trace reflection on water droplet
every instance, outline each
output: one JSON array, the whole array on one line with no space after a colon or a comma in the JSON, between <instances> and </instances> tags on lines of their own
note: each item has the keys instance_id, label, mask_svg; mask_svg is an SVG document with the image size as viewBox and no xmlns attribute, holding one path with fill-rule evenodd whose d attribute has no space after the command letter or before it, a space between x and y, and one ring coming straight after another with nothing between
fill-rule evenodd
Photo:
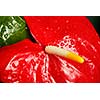
<instances>
[{"instance_id":1,"label":"reflection on water droplet","mask_svg":"<svg viewBox=\"0 0 100 100\"><path fill-rule=\"evenodd\" d=\"M8 28L11 29L12 29L12 27L9 23L8 25Z\"/></svg>"},{"instance_id":2,"label":"reflection on water droplet","mask_svg":"<svg viewBox=\"0 0 100 100\"><path fill-rule=\"evenodd\" d=\"M57 29L60 30L60 27L58 25Z\"/></svg>"},{"instance_id":3,"label":"reflection on water droplet","mask_svg":"<svg viewBox=\"0 0 100 100\"><path fill-rule=\"evenodd\" d=\"M4 34L4 38L6 38L7 40L8 34Z\"/></svg>"},{"instance_id":4,"label":"reflection on water droplet","mask_svg":"<svg viewBox=\"0 0 100 100\"><path fill-rule=\"evenodd\" d=\"M49 27L46 27L47 30L49 30Z\"/></svg>"},{"instance_id":5,"label":"reflection on water droplet","mask_svg":"<svg viewBox=\"0 0 100 100\"><path fill-rule=\"evenodd\" d=\"M69 20L66 20L66 23L69 23Z\"/></svg>"},{"instance_id":6,"label":"reflection on water droplet","mask_svg":"<svg viewBox=\"0 0 100 100\"><path fill-rule=\"evenodd\" d=\"M59 44L62 46L66 45L62 42Z\"/></svg>"}]
</instances>

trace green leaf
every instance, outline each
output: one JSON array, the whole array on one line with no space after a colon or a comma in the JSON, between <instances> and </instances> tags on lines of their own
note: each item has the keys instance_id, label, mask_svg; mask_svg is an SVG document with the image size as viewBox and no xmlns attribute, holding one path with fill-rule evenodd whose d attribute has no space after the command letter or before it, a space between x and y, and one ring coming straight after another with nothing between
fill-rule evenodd
<instances>
[{"instance_id":1,"label":"green leaf","mask_svg":"<svg viewBox=\"0 0 100 100\"><path fill-rule=\"evenodd\" d=\"M7 45L9 45L17 42L22 40L26 38L29 38L28 30L27 29L26 24L22 17L16 16L0 16L0 47Z\"/></svg>"}]
</instances>

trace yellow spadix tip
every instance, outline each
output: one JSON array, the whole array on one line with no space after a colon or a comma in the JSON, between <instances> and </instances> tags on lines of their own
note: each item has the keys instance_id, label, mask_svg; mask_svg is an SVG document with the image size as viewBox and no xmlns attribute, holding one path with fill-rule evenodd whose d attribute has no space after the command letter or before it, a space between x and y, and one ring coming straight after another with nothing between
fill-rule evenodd
<instances>
[{"instance_id":1,"label":"yellow spadix tip","mask_svg":"<svg viewBox=\"0 0 100 100\"><path fill-rule=\"evenodd\" d=\"M67 54L66 58L68 58L79 63L84 63L84 59L80 56L72 52L68 51Z\"/></svg>"},{"instance_id":2,"label":"yellow spadix tip","mask_svg":"<svg viewBox=\"0 0 100 100\"><path fill-rule=\"evenodd\" d=\"M45 52L49 54L52 54L64 57L77 62L80 63L84 63L84 59L80 56L75 53L74 53L70 51L68 51L59 47L53 46L46 46L45 48Z\"/></svg>"}]
</instances>

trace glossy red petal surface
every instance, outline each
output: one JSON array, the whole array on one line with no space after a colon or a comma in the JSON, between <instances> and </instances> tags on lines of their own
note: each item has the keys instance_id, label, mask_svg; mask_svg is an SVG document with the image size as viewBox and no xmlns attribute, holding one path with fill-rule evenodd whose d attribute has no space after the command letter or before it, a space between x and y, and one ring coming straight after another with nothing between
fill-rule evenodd
<instances>
[{"instance_id":1,"label":"glossy red petal surface","mask_svg":"<svg viewBox=\"0 0 100 100\"><path fill-rule=\"evenodd\" d=\"M65 35L74 34L72 35L77 35L83 39L88 41L91 42L93 43L91 44L100 44L100 43L96 42L99 40L100 41L99 37L96 32L92 25L88 20L86 17L82 17L70 16L62 16L64 17L60 16L26 16L24 17L30 29L30 31L35 39L40 43L43 45L47 45L50 42L54 42L52 41L58 40L65 36Z\"/></svg>"},{"instance_id":2,"label":"glossy red petal surface","mask_svg":"<svg viewBox=\"0 0 100 100\"><path fill-rule=\"evenodd\" d=\"M24 40L20 42L10 46L6 46L2 48L0 48L0 57L2 57L2 59L0 59L0 81L3 82L52 82L52 80L50 74L48 72L48 67L49 67L48 63L49 59L48 60L48 55L44 53L43 48L39 45L31 42L31 41L27 39L25 40Z\"/></svg>"},{"instance_id":3,"label":"glossy red petal surface","mask_svg":"<svg viewBox=\"0 0 100 100\"><path fill-rule=\"evenodd\" d=\"M27 39L15 44L1 48L0 49L0 81L5 82L39 82L37 83L46 82L59 82L57 83L64 82L100 82L100 39L92 25L85 17L57 17L31 17L28 16L24 17L28 25L33 36L39 44L35 43L32 43L31 41ZM76 53L83 57L85 60L84 64L80 64L65 58L53 55L46 54L44 50L44 47L48 45L54 45Z\"/></svg>"},{"instance_id":4,"label":"glossy red petal surface","mask_svg":"<svg viewBox=\"0 0 100 100\"><path fill-rule=\"evenodd\" d=\"M74 52L82 56L85 60L86 61L82 64L79 64L75 62L71 61L67 59L62 58L53 56L50 55L50 72L56 82L100 82L100 60L100 39L98 35L92 25L88 20L86 17L59 17L47 17L41 16L43 17L36 17L38 16L32 17L26 16L25 19L27 23L34 38L40 43L44 46L50 45L54 45ZM69 71L72 70L72 72Z\"/></svg>"},{"instance_id":5,"label":"glossy red petal surface","mask_svg":"<svg viewBox=\"0 0 100 100\"><path fill-rule=\"evenodd\" d=\"M69 35L70 36L66 36L62 39L55 42L48 44L51 45L57 46L76 53L82 56L85 60L86 61L82 64L77 63L68 59L65 59L61 57L55 56L55 58L52 54L52 56L48 56L50 57L50 61L52 61L49 63L53 63L52 66L55 66L56 70L57 71L58 68L60 74L61 76L61 72L62 73L64 77L62 79L64 78L66 81L71 82L100 82L100 63L98 61L100 60L100 56L99 53L92 44L87 41L85 41L77 37ZM57 75L57 72L56 73L56 75L55 72L54 70L54 73L55 75L53 75L54 76ZM51 69L51 73L52 73L54 69ZM61 78L59 81L60 82Z\"/></svg>"}]
</instances>

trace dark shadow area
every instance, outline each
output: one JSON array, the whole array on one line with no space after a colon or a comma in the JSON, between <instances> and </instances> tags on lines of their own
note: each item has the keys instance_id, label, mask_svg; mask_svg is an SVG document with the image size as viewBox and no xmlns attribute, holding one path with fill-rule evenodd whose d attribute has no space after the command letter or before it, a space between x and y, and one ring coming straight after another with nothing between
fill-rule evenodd
<instances>
[{"instance_id":1,"label":"dark shadow area","mask_svg":"<svg viewBox=\"0 0 100 100\"><path fill-rule=\"evenodd\" d=\"M87 17L92 23L100 37L100 16L87 16Z\"/></svg>"}]
</instances>

